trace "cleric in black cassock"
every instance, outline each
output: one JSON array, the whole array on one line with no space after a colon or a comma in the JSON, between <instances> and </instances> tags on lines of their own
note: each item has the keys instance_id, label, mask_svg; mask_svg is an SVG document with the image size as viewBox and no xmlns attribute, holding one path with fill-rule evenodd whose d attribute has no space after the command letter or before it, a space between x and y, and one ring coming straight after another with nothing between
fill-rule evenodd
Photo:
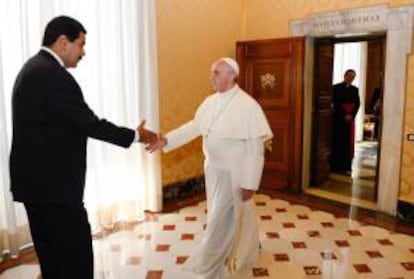
<instances>
[{"instance_id":1,"label":"cleric in black cassock","mask_svg":"<svg viewBox=\"0 0 414 279\"><path fill-rule=\"evenodd\" d=\"M354 120L360 106L360 101L357 87L351 85L354 79L356 74L354 70L350 69L344 73L344 81L333 86L333 106L331 154L331 171L336 172L350 172L352 169L352 162L354 155L354 150L355 128Z\"/></svg>"}]
</instances>

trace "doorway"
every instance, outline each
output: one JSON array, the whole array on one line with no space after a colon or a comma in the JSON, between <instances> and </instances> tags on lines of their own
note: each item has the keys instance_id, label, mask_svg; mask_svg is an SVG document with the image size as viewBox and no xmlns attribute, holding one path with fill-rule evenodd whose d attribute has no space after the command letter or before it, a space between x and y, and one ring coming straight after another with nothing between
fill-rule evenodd
<instances>
[{"instance_id":1,"label":"doorway","mask_svg":"<svg viewBox=\"0 0 414 279\"><path fill-rule=\"evenodd\" d=\"M397 215L398 201L413 201L409 191L401 191L403 186L401 174L405 169L402 162L404 140L406 136L404 132L404 116L406 100L407 71L408 57L412 54L414 14L414 5L391 7L387 5L370 6L313 14L290 22L290 36L306 36L305 56L304 91L303 146L302 169L302 188L306 193L317 195L314 191L319 189L309 187L310 178L311 153L312 117L314 54L314 42L317 38L350 34L359 34L386 33L386 59L384 75L384 97L383 102L387 105L382 109L383 116L381 136L380 156L378 177L378 197L376 207L367 207L393 216ZM411 182L407 180L406 189L410 188ZM353 205L360 206L365 206L353 201Z\"/></svg>"},{"instance_id":2,"label":"doorway","mask_svg":"<svg viewBox=\"0 0 414 279\"><path fill-rule=\"evenodd\" d=\"M366 36L317 38L314 44L313 112L312 119L312 136L310 182L310 187L326 197L340 201L359 201L363 204L375 207L378 194L378 180L382 115L383 82L385 59L385 33ZM338 109L351 101L341 98L351 92L345 82L345 72L350 69L354 70L354 78L351 85L358 88L358 103L359 109L352 112L353 120L349 122L343 121L342 116L338 119ZM338 168L338 160L348 162L346 167ZM355 99L353 105L357 105Z\"/></svg>"}]
</instances>

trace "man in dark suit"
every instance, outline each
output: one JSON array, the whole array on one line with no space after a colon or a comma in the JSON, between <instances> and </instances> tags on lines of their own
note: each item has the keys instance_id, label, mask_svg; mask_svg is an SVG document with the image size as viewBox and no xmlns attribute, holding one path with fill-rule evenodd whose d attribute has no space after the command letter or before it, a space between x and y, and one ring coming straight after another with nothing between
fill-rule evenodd
<instances>
[{"instance_id":1,"label":"man in dark suit","mask_svg":"<svg viewBox=\"0 0 414 279\"><path fill-rule=\"evenodd\" d=\"M358 88L352 85L352 83L355 78L356 74L353 69L348 69L344 75L344 81L333 86L333 117L332 121L331 154L331 171L343 173L350 175L352 171L352 161L354 156L355 126L354 120L359 109L360 103Z\"/></svg>"},{"instance_id":2,"label":"man in dark suit","mask_svg":"<svg viewBox=\"0 0 414 279\"><path fill-rule=\"evenodd\" d=\"M28 60L17 76L13 90L12 104L13 126L13 136L10 160L11 190L15 201L24 203L27 213L34 244L40 263L43 279L86 279L93 278L93 257L91 232L83 202L83 196L85 180L87 138L90 137L128 148L135 140L147 144L156 140L156 134L144 128L143 122L134 130L117 126L103 119L99 119L84 101L81 89L73 77L65 68L76 67L81 58L85 55L84 48L86 31L82 24L70 17L60 16L50 21L45 30L42 48L38 54Z\"/></svg>"}]
</instances>

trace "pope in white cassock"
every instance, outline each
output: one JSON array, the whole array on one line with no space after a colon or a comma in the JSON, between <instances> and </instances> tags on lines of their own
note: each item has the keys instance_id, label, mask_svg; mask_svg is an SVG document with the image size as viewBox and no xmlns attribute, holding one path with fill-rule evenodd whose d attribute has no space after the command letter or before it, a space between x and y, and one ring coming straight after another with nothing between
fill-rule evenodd
<instances>
[{"instance_id":1,"label":"pope in white cassock","mask_svg":"<svg viewBox=\"0 0 414 279\"><path fill-rule=\"evenodd\" d=\"M183 267L185 271L198 275L198 278L213 279L227 278L231 274L235 274L243 268L252 266L257 262L259 254L259 240L257 224L252 197L259 186L263 170L265 142L274 137L260 105L237 85L236 80L239 73L239 67L236 61L230 58L221 58L212 65L211 81L213 87L217 92L207 97L197 110L194 119L188 122L164 136L160 135L158 142L146 148L152 152L163 147L164 153L181 146L201 135L203 139L203 152L205 156L204 166L207 201L207 224L204 237L194 254L188 259Z\"/></svg>"}]
</instances>

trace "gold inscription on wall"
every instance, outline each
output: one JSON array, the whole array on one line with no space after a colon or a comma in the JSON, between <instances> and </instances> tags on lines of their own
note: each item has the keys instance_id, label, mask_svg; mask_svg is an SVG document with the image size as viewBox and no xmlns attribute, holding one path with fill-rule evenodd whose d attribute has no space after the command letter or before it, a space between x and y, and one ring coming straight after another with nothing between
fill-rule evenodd
<instances>
[{"instance_id":1,"label":"gold inscription on wall","mask_svg":"<svg viewBox=\"0 0 414 279\"><path fill-rule=\"evenodd\" d=\"M372 23L379 22L381 21L381 17L378 13L373 15L360 15L353 17L348 17L319 21L313 23L313 27L316 28L322 29L327 27L338 26L344 26L352 24L367 23Z\"/></svg>"},{"instance_id":2,"label":"gold inscription on wall","mask_svg":"<svg viewBox=\"0 0 414 279\"><path fill-rule=\"evenodd\" d=\"M311 33L318 34L335 31L336 32L358 32L361 28L366 29L382 29L386 27L387 23L387 16L386 12L382 11L352 11L350 12L337 12L330 15L322 18L318 16L314 16L312 19L312 23L309 27L311 28Z\"/></svg>"}]
</instances>

